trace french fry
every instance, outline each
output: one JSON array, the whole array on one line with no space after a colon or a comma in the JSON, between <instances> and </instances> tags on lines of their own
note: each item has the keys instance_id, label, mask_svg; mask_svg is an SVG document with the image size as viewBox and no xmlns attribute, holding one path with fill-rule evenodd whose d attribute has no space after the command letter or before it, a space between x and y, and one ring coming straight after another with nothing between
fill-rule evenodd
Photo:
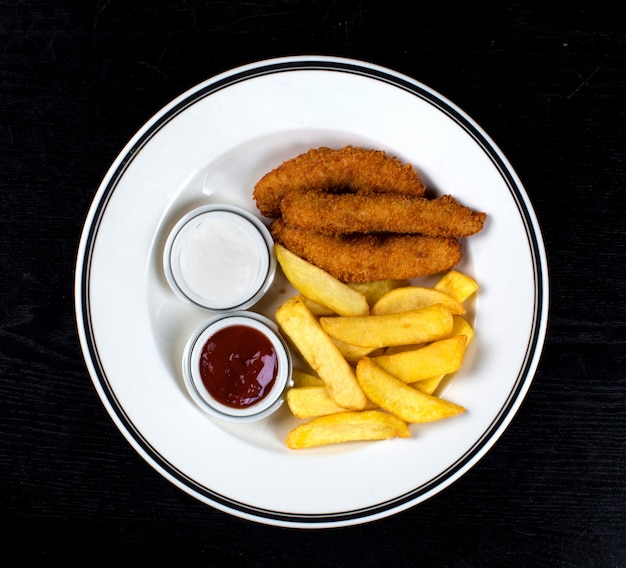
<instances>
[{"instance_id":1,"label":"french fry","mask_svg":"<svg viewBox=\"0 0 626 568\"><path fill-rule=\"evenodd\" d=\"M461 316L456 315L452 317L454 321L452 337L457 336L466 336L466 347L472 339L474 335L473 327ZM427 394L433 394L437 389L445 377L443 374L429 379L421 380L411 384L411 386ZM388 350L385 354L388 354Z\"/></svg>"},{"instance_id":2,"label":"french fry","mask_svg":"<svg viewBox=\"0 0 626 568\"><path fill-rule=\"evenodd\" d=\"M440 375L440 376L415 382L411 384L412 387L426 394L431 395L435 392L445 377L445 375Z\"/></svg>"},{"instance_id":3,"label":"french fry","mask_svg":"<svg viewBox=\"0 0 626 568\"><path fill-rule=\"evenodd\" d=\"M456 270L449 270L433 287L434 289L445 293L459 302L463 302L478 290L478 284L470 277Z\"/></svg>"},{"instance_id":4,"label":"french fry","mask_svg":"<svg viewBox=\"0 0 626 568\"><path fill-rule=\"evenodd\" d=\"M305 296L303 296L305 303L313 315L318 316L325 316L336 315L336 313L331 309L310 299Z\"/></svg>"},{"instance_id":5,"label":"french fry","mask_svg":"<svg viewBox=\"0 0 626 568\"><path fill-rule=\"evenodd\" d=\"M354 371L327 334L323 330L315 317L307 308L301 296L295 296L283 303L276 311L276 318L278 323L305 360L323 381L330 395L339 406L349 409L364 409L368 403L367 399L357 382Z\"/></svg>"},{"instance_id":6,"label":"french fry","mask_svg":"<svg viewBox=\"0 0 626 568\"><path fill-rule=\"evenodd\" d=\"M440 303L444 305L454 314L461 315L466 313L466 310L462 304L455 299L444 292L425 287L415 286L406 286L393 289L388 292L379 299L372 307L371 314L376 315L380 315L398 313L422 308Z\"/></svg>"},{"instance_id":7,"label":"french fry","mask_svg":"<svg viewBox=\"0 0 626 568\"><path fill-rule=\"evenodd\" d=\"M298 418L305 419L342 412L350 411L336 404L328 392L325 386L313 386L295 387L288 390L285 399L288 406L293 415ZM372 409L377 407L373 403L369 402L366 407Z\"/></svg>"},{"instance_id":8,"label":"french fry","mask_svg":"<svg viewBox=\"0 0 626 568\"><path fill-rule=\"evenodd\" d=\"M348 286L364 294L371 308L380 298L388 292L396 288L406 285L406 281L400 280L381 280L377 281L360 283L349 283Z\"/></svg>"},{"instance_id":9,"label":"french fry","mask_svg":"<svg viewBox=\"0 0 626 568\"><path fill-rule=\"evenodd\" d=\"M286 404L295 418L309 421L294 428L287 436L286 443L289 448L298 449L352 441L410 437L407 423L432 422L466 412L464 407L434 395L442 380L461 366L467 346L474 336L473 327L465 317L466 309L461 303L477 290L477 285L472 279L456 271L447 274L432 288L409 286L403 281L383 281L360 284L344 284L276 244L277 257L288 279L302 295L287 300L276 312L276 319L285 334L313 371L293 370L293 387L286 393Z\"/></svg>"},{"instance_id":10,"label":"french fry","mask_svg":"<svg viewBox=\"0 0 626 568\"><path fill-rule=\"evenodd\" d=\"M299 369L293 369L292 373L293 385L294 387L317 386L323 386L324 384L322 380L317 376Z\"/></svg>"},{"instance_id":11,"label":"french fry","mask_svg":"<svg viewBox=\"0 0 626 568\"><path fill-rule=\"evenodd\" d=\"M328 392L325 386L315 386L295 387L288 390L286 394L285 401L293 415L298 418L306 419L346 411L348 410L336 404Z\"/></svg>"},{"instance_id":12,"label":"french fry","mask_svg":"<svg viewBox=\"0 0 626 568\"><path fill-rule=\"evenodd\" d=\"M351 345L333 337L330 338L345 358L349 363L356 364L361 357L369 355L374 352L376 348Z\"/></svg>"},{"instance_id":13,"label":"french fry","mask_svg":"<svg viewBox=\"0 0 626 568\"><path fill-rule=\"evenodd\" d=\"M453 328L452 335L465 335L467 338L467 343L470 343L474 336L474 331L471 325L467 320L460 316L455 315L453 318Z\"/></svg>"},{"instance_id":14,"label":"french fry","mask_svg":"<svg viewBox=\"0 0 626 568\"><path fill-rule=\"evenodd\" d=\"M423 393L403 382L383 369L370 358L365 357L358 362L356 370L357 379L369 399L374 403L406 422L411 423L421 423L435 421L454 416L465 412L465 408L454 403Z\"/></svg>"},{"instance_id":15,"label":"french fry","mask_svg":"<svg viewBox=\"0 0 626 568\"><path fill-rule=\"evenodd\" d=\"M343 316L361 316L369 313L369 305L365 296L360 292L343 283L326 272L294 254L276 242L275 247L276 257L286 277L293 286L305 297L332 310L333 312Z\"/></svg>"},{"instance_id":16,"label":"french fry","mask_svg":"<svg viewBox=\"0 0 626 568\"><path fill-rule=\"evenodd\" d=\"M389 347L384 350L384 354L389 355L406 351L414 350L422 347L427 344L422 343L420 344L416 344L398 345Z\"/></svg>"},{"instance_id":17,"label":"french fry","mask_svg":"<svg viewBox=\"0 0 626 568\"><path fill-rule=\"evenodd\" d=\"M468 344L474 338L474 332L471 325L463 316L453 315L453 330L450 336L461 335L466 335ZM407 345L399 345L386 348L383 354L390 355L396 353L417 349L425 346L425 344L409 344Z\"/></svg>"},{"instance_id":18,"label":"french fry","mask_svg":"<svg viewBox=\"0 0 626 568\"><path fill-rule=\"evenodd\" d=\"M466 335L458 335L449 338L433 342L414 350L401 352L389 355L387 354L372 358L379 366L405 383L413 383L452 373L458 370L462 364L467 342Z\"/></svg>"},{"instance_id":19,"label":"french fry","mask_svg":"<svg viewBox=\"0 0 626 568\"><path fill-rule=\"evenodd\" d=\"M474 330L467 320L460 316L453 316L454 323L452 330L452 338L459 336L465 336L467 339L465 348L474 336ZM427 394L433 394L438 388L446 374L436 376L425 379L421 379L411 384L411 386ZM391 347L385 351L385 355L391 355L423 348L428 345L412 345L414 346L405 346ZM427 374L426 367L423 374ZM430 345L435 345L432 342Z\"/></svg>"},{"instance_id":20,"label":"french fry","mask_svg":"<svg viewBox=\"0 0 626 568\"><path fill-rule=\"evenodd\" d=\"M410 431L407 425L400 419L388 413L378 410L366 410L364 411L350 411L319 417L297 426L289 433L286 439L286 446L291 449L301 449L330 444L355 441L376 440L381 440L393 438L410 438Z\"/></svg>"},{"instance_id":21,"label":"french fry","mask_svg":"<svg viewBox=\"0 0 626 568\"><path fill-rule=\"evenodd\" d=\"M453 316L449 309L440 303L426 308L395 314L343 317L321 317L319 321L323 329L330 335L344 342L354 346L376 348L415 343L430 342L450 336L453 328Z\"/></svg>"}]
</instances>

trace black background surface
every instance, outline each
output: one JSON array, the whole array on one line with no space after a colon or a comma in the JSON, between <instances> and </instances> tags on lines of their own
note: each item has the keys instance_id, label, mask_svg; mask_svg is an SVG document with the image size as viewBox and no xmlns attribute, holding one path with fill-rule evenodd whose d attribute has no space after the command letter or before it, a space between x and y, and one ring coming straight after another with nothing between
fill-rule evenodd
<instances>
[{"instance_id":1,"label":"black background surface","mask_svg":"<svg viewBox=\"0 0 626 568\"><path fill-rule=\"evenodd\" d=\"M624 276L626 25L616 9L598 2L507 2L407 4L392 1L247 1L2 1L0 7L0 511L3 551L17 550L24 559L82 565L327 566L626 566L626 434L626 312ZM195 501L161 477L131 448L109 418L92 386L78 343L73 304L74 267L82 224L100 181L124 144L155 112L185 90L219 72L260 59L297 54L336 55L364 60L400 71L439 91L473 117L502 149L523 181L541 224L550 268L552 307L543 359L527 399L501 440L468 474L431 500L390 518L354 527L312 531L276 528L238 519Z\"/></svg>"}]
</instances>

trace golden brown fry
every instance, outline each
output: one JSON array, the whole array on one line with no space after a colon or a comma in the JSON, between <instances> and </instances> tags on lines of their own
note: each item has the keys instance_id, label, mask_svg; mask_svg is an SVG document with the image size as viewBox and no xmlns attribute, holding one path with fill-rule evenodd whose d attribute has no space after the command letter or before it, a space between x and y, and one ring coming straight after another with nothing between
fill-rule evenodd
<instances>
[{"instance_id":1,"label":"golden brown fry","mask_svg":"<svg viewBox=\"0 0 626 568\"><path fill-rule=\"evenodd\" d=\"M330 235L355 233L391 232L395 233L460 238L468 237L482 231L486 218L485 212L477 212L459 203L450 194L435 199L391 193L369 193L365 192L341 194L333 194L320 190L292 192L285 196L280 207L282 218L288 225L308 230L313 230Z\"/></svg>"},{"instance_id":2,"label":"golden brown fry","mask_svg":"<svg viewBox=\"0 0 626 568\"><path fill-rule=\"evenodd\" d=\"M463 302L478 290L478 285L472 278L467 275L455 270L452 270L442 276L442 278L432 287L436 290L444 292L454 298L459 302Z\"/></svg>"},{"instance_id":3,"label":"golden brown fry","mask_svg":"<svg viewBox=\"0 0 626 568\"><path fill-rule=\"evenodd\" d=\"M455 372L459 369L463 361L467 342L465 334L433 342L415 350L375 357L371 359L389 373L406 383L412 383Z\"/></svg>"},{"instance_id":4,"label":"golden brown fry","mask_svg":"<svg viewBox=\"0 0 626 568\"><path fill-rule=\"evenodd\" d=\"M433 395L445 377L445 375L440 375L440 376L415 382L409 385L424 393L429 395Z\"/></svg>"},{"instance_id":5,"label":"golden brown fry","mask_svg":"<svg viewBox=\"0 0 626 568\"><path fill-rule=\"evenodd\" d=\"M332 336L331 339L345 358L349 363L356 364L361 357L372 354L377 349L373 347L365 347L348 344Z\"/></svg>"},{"instance_id":6,"label":"golden brown fry","mask_svg":"<svg viewBox=\"0 0 626 568\"><path fill-rule=\"evenodd\" d=\"M453 327L452 336L461 335L466 336L468 345L474 337L474 331L471 325L467 320L462 317L458 315L453 315Z\"/></svg>"},{"instance_id":7,"label":"golden brown fry","mask_svg":"<svg viewBox=\"0 0 626 568\"><path fill-rule=\"evenodd\" d=\"M286 439L286 445L291 449L301 449L330 444L354 441L379 440L394 438L410 438L410 430L404 422L395 416L379 410L366 410L361 412L350 411L319 417L295 427L288 435Z\"/></svg>"},{"instance_id":8,"label":"golden brown fry","mask_svg":"<svg viewBox=\"0 0 626 568\"><path fill-rule=\"evenodd\" d=\"M278 243L274 246L277 259L286 277L292 285L306 297L318 304L325 306L334 312L344 316L353 315L365 315L369 313L369 305L366 298L363 294L337 279L322 269L301 258Z\"/></svg>"},{"instance_id":9,"label":"golden brown fry","mask_svg":"<svg viewBox=\"0 0 626 568\"><path fill-rule=\"evenodd\" d=\"M319 322L325 332L331 336L351 345L376 348L399 345L428 342L445 338L451 335L453 328L453 317L450 311L441 303L418 310L414 310L397 314L346 317L321 317Z\"/></svg>"},{"instance_id":10,"label":"golden brown fry","mask_svg":"<svg viewBox=\"0 0 626 568\"><path fill-rule=\"evenodd\" d=\"M358 291L364 294L371 308L383 295L392 290L399 287L406 286L408 283L404 280L377 280L379 281L374 281L359 283L352 283L348 285Z\"/></svg>"},{"instance_id":11,"label":"golden brown fry","mask_svg":"<svg viewBox=\"0 0 626 568\"><path fill-rule=\"evenodd\" d=\"M338 150L325 147L310 150L284 162L263 176L255 185L253 195L259 210L264 216L271 218L280 216L280 204L284 197L293 192L301 192L308 189L391 192L418 195L424 195L425 187L419 175L410 164L406 164L380 150L369 150L357 147L347 146Z\"/></svg>"},{"instance_id":12,"label":"golden brown fry","mask_svg":"<svg viewBox=\"0 0 626 568\"><path fill-rule=\"evenodd\" d=\"M303 295L303 299L306 305L313 315L318 316L325 316L336 315L336 313L330 308L321 304L310 299Z\"/></svg>"},{"instance_id":13,"label":"golden brown fry","mask_svg":"<svg viewBox=\"0 0 626 568\"><path fill-rule=\"evenodd\" d=\"M292 372L293 385L294 387L317 386L324 386L322 379L312 374L307 372L300 369L294 368Z\"/></svg>"},{"instance_id":14,"label":"golden brown fry","mask_svg":"<svg viewBox=\"0 0 626 568\"><path fill-rule=\"evenodd\" d=\"M463 407L453 403L424 393L408 385L381 368L371 359L365 357L357 364L357 379L369 399L373 402L406 422L413 423L430 422L454 416L466 411Z\"/></svg>"},{"instance_id":15,"label":"golden brown fry","mask_svg":"<svg viewBox=\"0 0 626 568\"><path fill-rule=\"evenodd\" d=\"M285 397L285 401L293 415L298 418L304 419L347 411L348 410L336 404L328 392L325 386L313 386L295 387L288 390Z\"/></svg>"},{"instance_id":16,"label":"golden brown fry","mask_svg":"<svg viewBox=\"0 0 626 568\"><path fill-rule=\"evenodd\" d=\"M466 340L465 343L465 350L474 336L474 331L470 324L462 317L458 315L453 315L453 329L451 338L458 336L464 336ZM441 375L411 383L411 386L427 394L433 394L447 375ZM395 352L390 349L385 351L385 355L391 355ZM426 347L424 346L416 346L416 348L421 347Z\"/></svg>"},{"instance_id":17,"label":"golden brown fry","mask_svg":"<svg viewBox=\"0 0 626 568\"><path fill-rule=\"evenodd\" d=\"M324 270L342 282L351 283L360 283L378 280L403 280L425 276L448 270L462 260L462 246L456 239L440 237L427 237L415 235L357 235L329 236L288 226L280 218L270 224L270 230L275 241L302 258Z\"/></svg>"},{"instance_id":18,"label":"golden brown fry","mask_svg":"<svg viewBox=\"0 0 626 568\"><path fill-rule=\"evenodd\" d=\"M324 382L330 394L337 404L348 409L364 409L367 405L368 401L358 384L352 368L306 306L299 295L288 300L280 306L276 312L276 319L285 334L289 338L305 360Z\"/></svg>"},{"instance_id":19,"label":"golden brown fry","mask_svg":"<svg viewBox=\"0 0 626 568\"><path fill-rule=\"evenodd\" d=\"M305 419L343 412L348 412L348 410L336 404L330 395L324 385L313 386L295 387L287 391L285 400L290 410L295 417ZM373 409L377 406L369 402L365 409Z\"/></svg>"},{"instance_id":20,"label":"golden brown fry","mask_svg":"<svg viewBox=\"0 0 626 568\"><path fill-rule=\"evenodd\" d=\"M371 310L372 315L378 315L402 312L425 307L439 303L443 304L454 314L461 315L466 313L466 310L461 303L457 301L446 293L430 288L418 286L405 286L390 291L379 299L374 305Z\"/></svg>"}]
</instances>

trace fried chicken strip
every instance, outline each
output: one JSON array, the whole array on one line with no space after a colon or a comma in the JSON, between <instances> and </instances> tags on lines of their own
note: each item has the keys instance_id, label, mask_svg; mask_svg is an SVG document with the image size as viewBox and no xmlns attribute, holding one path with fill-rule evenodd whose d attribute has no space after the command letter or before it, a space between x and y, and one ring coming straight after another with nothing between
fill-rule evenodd
<instances>
[{"instance_id":1,"label":"fried chicken strip","mask_svg":"<svg viewBox=\"0 0 626 568\"><path fill-rule=\"evenodd\" d=\"M462 247L456 239L451 238L390 234L385 236L369 234L328 236L314 231L295 228L288 225L280 218L271 223L270 230L275 241L281 244L296 254L326 271L343 282L356 283L390 279L399 280L421 277L452 269L462 258Z\"/></svg>"},{"instance_id":2,"label":"fried chicken strip","mask_svg":"<svg viewBox=\"0 0 626 568\"><path fill-rule=\"evenodd\" d=\"M352 233L386 232L462 238L478 233L483 227L487 215L482 212L475 212L469 208L460 204L450 195L443 196L436 199L389 193L330 194L320 190L313 190L302 192L293 192L285 196L281 204L282 219L290 226L316 231L329 235Z\"/></svg>"},{"instance_id":3,"label":"fried chicken strip","mask_svg":"<svg viewBox=\"0 0 626 568\"><path fill-rule=\"evenodd\" d=\"M337 150L326 147L312 149L283 163L263 176L256 184L252 195L261 214L269 218L280 217L280 203L286 195L309 189L356 191L403 193L421 196L425 193L425 186L419 175L410 164L406 164L380 150L370 150L351 146L347 146Z\"/></svg>"}]
</instances>

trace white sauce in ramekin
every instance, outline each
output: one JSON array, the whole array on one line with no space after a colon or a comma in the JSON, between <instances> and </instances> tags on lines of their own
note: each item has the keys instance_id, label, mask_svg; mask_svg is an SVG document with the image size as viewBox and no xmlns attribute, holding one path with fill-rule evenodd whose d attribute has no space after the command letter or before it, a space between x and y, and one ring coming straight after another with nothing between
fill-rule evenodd
<instances>
[{"instance_id":1,"label":"white sauce in ramekin","mask_svg":"<svg viewBox=\"0 0 626 568\"><path fill-rule=\"evenodd\" d=\"M248 228L231 219L217 218L203 219L189 227L179 237L178 247L180 251L179 262L181 276L193 293L205 298L210 298L215 305L232 305L240 299L253 295L258 287L259 276L263 273L262 260L266 255L263 250L264 244L255 239Z\"/></svg>"},{"instance_id":2,"label":"white sauce in ramekin","mask_svg":"<svg viewBox=\"0 0 626 568\"><path fill-rule=\"evenodd\" d=\"M178 295L209 309L218 311L246 307L258 300L273 276L274 266L272 255L271 238L263 225L248 214L244 215L236 208L225 206L203 208L185 217L172 232L165 251L166 275L171 286Z\"/></svg>"}]
</instances>

